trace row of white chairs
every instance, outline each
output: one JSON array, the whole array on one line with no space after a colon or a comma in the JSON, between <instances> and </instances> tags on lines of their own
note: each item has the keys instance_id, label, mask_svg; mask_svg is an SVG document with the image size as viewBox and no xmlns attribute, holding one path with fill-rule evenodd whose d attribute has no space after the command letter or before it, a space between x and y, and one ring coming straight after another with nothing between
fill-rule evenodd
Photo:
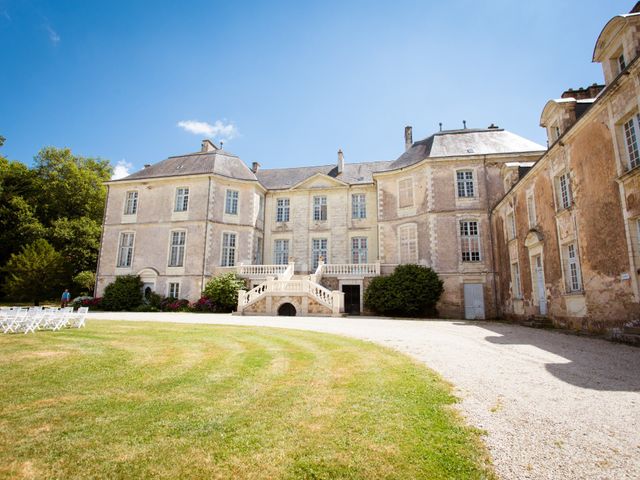
<instances>
[{"instance_id":1,"label":"row of white chairs","mask_svg":"<svg viewBox=\"0 0 640 480\"><path fill-rule=\"evenodd\" d=\"M24 307L0 307L0 329L4 333L33 333L37 330L51 330L56 331L66 327L71 327L80 328L84 326L89 307L80 307L75 313L73 307L55 308L33 307L26 308Z\"/></svg>"}]
</instances>

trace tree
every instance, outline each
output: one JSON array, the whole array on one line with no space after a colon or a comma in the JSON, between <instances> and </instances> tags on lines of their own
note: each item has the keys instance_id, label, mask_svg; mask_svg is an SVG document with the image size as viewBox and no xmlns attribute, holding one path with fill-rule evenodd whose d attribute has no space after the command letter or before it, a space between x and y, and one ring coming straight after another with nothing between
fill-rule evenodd
<instances>
[{"instance_id":1,"label":"tree","mask_svg":"<svg viewBox=\"0 0 640 480\"><path fill-rule=\"evenodd\" d=\"M47 147L40 150L34 161L34 170L39 188L39 199L38 203L39 215L47 227L56 219L65 217L69 218L88 217L101 224L106 196L106 189L102 183L110 179L112 172L112 168L107 160L96 158L89 158L73 155L70 149L66 148L60 149L53 147Z\"/></svg>"},{"instance_id":2,"label":"tree","mask_svg":"<svg viewBox=\"0 0 640 480\"><path fill-rule=\"evenodd\" d=\"M73 277L73 283L80 288L81 294L87 295L91 295L93 291L95 284L96 277L94 271L82 271Z\"/></svg>"},{"instance_id":3,"label":"tree","mask_svg":"<svg viewBox=\"0 0 640 480\"><path fill-rule=\"evenodd\" d=\"M364 295L364 302L366 306L377 313L385 315L417 317L436 314L435 306L443 291L443 283L432 269L410 264L397 266L394 273L386 277L377 277L373 279L367 288Z\"/></svg>"},{"instance_id":4,"label":"tree","mask_svg":"<svg viewBox=\"0 0 640 480\"><path fill-rule=\"evenodd\" d=\"M139 276L129 275L119 276L113 282L106 286L102 300L102 309L113 311L130 311L138 307L142 304L143 300L142 288L143 284Z\"/></svg>"},{"instance_id":5,"label":"tree","mask_svg":"<svg viewBox=\"0 0 640 480\"><path fill-rule=\"evenodd\" d=\"M238 300L238 291L246 287L245 282L234 273L228 273L212 278L206 285L203 293L203 297L208 298L214 305L217 312L231 312L236 308Z\"/></svg>"},{"instance_id":6,"label":"tree","mask_svg":"<svg viewBox=\"0 0 640 480\"><path fill-rule=\"evenodd\" d=\"M62 256L44 239L40 239L22 248L20 254L12 254L4 269L6 276L4 287L9 296L18 300L32 300L37 306L41 300L55 297L57 291L63 287L62 281L64 272Z\"/></svg>"},{"instance_id":7,"label":"tree","mask_svg":"<svg viewBox=\"0 0 640 480\"><path fill-rule=\"evenodd\" d=\"M53 246L63 255L70 278L82 271L95 271L100 244L101 227L99 223L89 217L72 218L61 218L54 220L49 230L48 237Z\"/></svg>"},{"instance_id":8,"label":"tree","mask_svg":"<svg viewBox=\"0 0 640 480\"><path fill-rule=\"evenodd\" d=\"M36 217L34 208L21 196L14 196L5 199L0 195L1 200L0 207L0 265L4 264L11 254L15 252L20 245L27 245L45 236L46 230Z\"/></svg>"}]
</instances>

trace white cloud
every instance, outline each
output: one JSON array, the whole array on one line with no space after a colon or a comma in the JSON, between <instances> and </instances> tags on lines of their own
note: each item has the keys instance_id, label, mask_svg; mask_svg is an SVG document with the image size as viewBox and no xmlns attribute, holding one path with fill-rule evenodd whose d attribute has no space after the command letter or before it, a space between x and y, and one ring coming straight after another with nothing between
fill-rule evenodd
<instances>
[{"instance_id":1,"label":"white cloud","mask_svg":"<svg viewBox=\"0 0 640 480\"><path fill-rule=\"evenodd\" d=\"M50 41L51 41L54 46L55 46L60 42L61 38L57 32L49 25L45 25L45 27L48 32Z\"/></svg>"},{"instance_id":2,"label":"white cloud","mask_svg":"<svg viewBox=\"0 0 640 480\"><path fill-rule=\"evenodd\" d=\"M231 122L225 124L224 121L216 120L212 126L210 123L193 120L179 121L177 125L178 126L188 132L199 135L203 135L209 138L216 138L220 140L229 140L238 136L239 134L237 127Z\"/></svg>"},{"instance_id":3,"label":"white cloud","mask_svg":"<svg viewBox=\"0 0 640 480\"><path fill-rule=\"evenodd\" d=\"M111 180L117 180L125 177L130 175L133 164L128 162L124 159L118 161L114 168L113 173Z\"/></svg>"}]
</instances>

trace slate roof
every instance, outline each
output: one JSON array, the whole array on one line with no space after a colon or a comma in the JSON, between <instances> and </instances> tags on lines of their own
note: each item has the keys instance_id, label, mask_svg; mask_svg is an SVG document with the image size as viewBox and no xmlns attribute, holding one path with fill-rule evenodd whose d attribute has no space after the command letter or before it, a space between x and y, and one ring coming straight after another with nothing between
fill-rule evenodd
<instances>
[{"instance_id":1,"label":"slate roof","mask_svg":"<svg viewBox=\"0 0 640 480\"><path fill-rule=\"evenodd\" d=\"M388 165L387 170L393 170L413 165L427 158L434 157L454 157L474 155L501 154L546 151L545 147L503 129L495 128L475 129L451 130L438 132L422 140L413 143L412 147L404 153L396 160Z\"/></svg>"},{"instance_id":2,"label":"slate roof","mask_svg":"<svg viewBox=\"0 0 640 480\"><path fill-rule=\"evenodd\" d=\"M178 156L173 156L136 172L126 177L115 181L135 180L149 178L159 178L164 177L214 173L226 177L244 180L257 180L255 174L236 156L222 150L207 152L201 152Z\"/></svg>"},{"instance_id":3,"label":"slate roof","mask_svg":"<svg viewBox=\"0 0 640 480\"><path fill-rule=\"evenodd\" d=\"M326 175L351 185L366 184L373 182L372 174L376 171L385 170L391 162L387 161L380 161L376 162L371 162L355 163L351 164L345 163L343 173L337 174L337 164L317 166L275 169L262 169L258 171L256 175L261 184L268 189L285 189L290 188L318 173Z\"/></svg>"}]
</instances>

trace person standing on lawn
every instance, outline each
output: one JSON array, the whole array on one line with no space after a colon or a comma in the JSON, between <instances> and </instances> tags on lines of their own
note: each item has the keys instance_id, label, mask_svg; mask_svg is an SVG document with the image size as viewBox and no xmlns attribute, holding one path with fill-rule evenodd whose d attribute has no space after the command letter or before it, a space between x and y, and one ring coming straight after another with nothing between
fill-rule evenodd
<instances>
[{"instance_id":1,"label":"person standing on lawn","mask_svg":"<svg viewBox=\"0 0 640 480\"><path fill-rule=\"evenodd\" d=\"M67 306L70 301L70 293L68 289L65 289L61 297L61 307L63 308Z\"/></svg>"}]
</instances>

